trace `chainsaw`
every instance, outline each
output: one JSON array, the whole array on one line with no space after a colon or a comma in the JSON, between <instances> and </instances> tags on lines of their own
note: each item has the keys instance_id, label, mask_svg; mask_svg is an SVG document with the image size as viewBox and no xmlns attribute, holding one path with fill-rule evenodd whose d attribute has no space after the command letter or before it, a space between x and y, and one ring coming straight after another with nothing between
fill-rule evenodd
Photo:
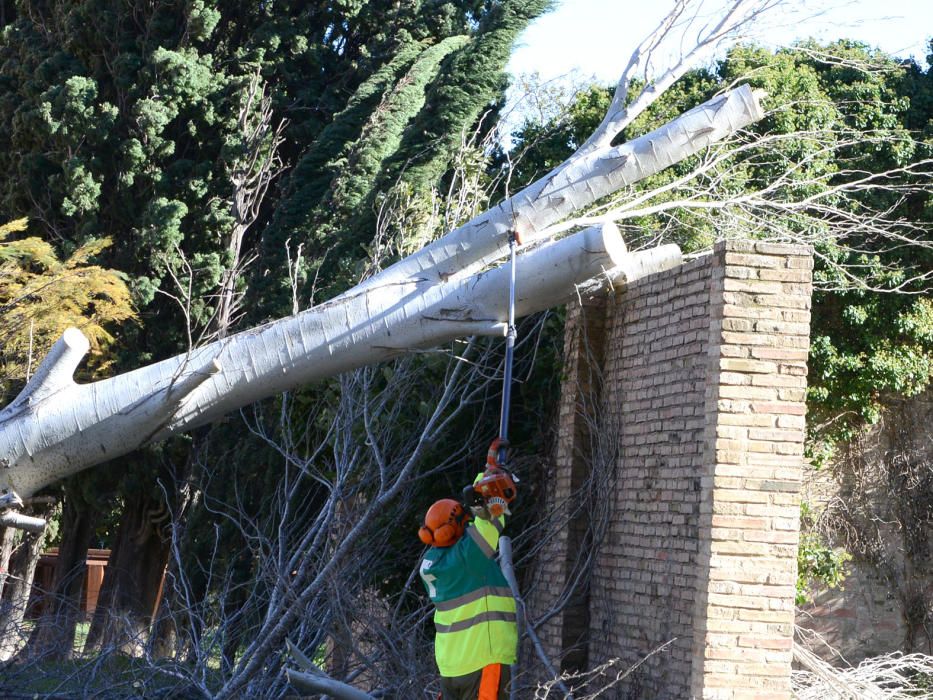
<instances>
[{"instance_id":1,"label":"chainsaw","mask_svg":"<svg viewBox=\"0 0 933 700\"><path fill-rule=\"evenodd\" d=\"M479 479L471 485L464 488L463 493L464 504L476 515L488 515L493 519L505 514L510 516L509 504L514 501L517 495L516 484L520 481L507 468L507 455L508 442L498 437L489 447L486 469Z\"/></svg>"}]
</instances>

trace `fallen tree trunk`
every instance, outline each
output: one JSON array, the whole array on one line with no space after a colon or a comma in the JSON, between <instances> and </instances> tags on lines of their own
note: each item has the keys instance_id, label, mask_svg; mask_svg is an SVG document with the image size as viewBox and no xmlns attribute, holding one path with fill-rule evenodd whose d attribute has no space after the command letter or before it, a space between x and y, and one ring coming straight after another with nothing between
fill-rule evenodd
<instances>
[{"instance_id":1,"label":"fallen tree trunk","mask_svg":"<svg viewBox=\"0 0 933 700\"><path fill-rule=\"evenodd\" d=\"M77 471L127 453L143 445L208 423L242 406L313 381L388 358L411 349L435 346L463 336L505 334L508 266L480 271L504 255L510 229L519 230L526 244L517 263L517 316L557 306L575 295L578 283L591 288L680 263L676 246L629 254L614 226L588 229L556 241L540 243L545 228L592 202L695 153L763 116L756 95L745 85L708 102L651 133L620 146L603 148L569 160L547 176L493 209L340 296L297 315L234 335L181 355L112 378L79 386L72 378L89 345L78 329L67 330L20 395L0 413L0 486L7 505Z\"/></svg>"}]
</instances>

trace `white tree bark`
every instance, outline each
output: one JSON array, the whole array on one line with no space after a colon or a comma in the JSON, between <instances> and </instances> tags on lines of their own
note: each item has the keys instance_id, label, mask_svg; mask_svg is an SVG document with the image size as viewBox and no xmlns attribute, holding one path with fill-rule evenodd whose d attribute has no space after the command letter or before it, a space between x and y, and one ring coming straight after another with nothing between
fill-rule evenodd
<instances>
[{"instance_id":1,"label":"white tree bark","mask_svg":"<svg viewBox=\"0 0 933 700\"><path fill-rule=\"evenodd\" d=\"M604 147L570 160L546 177L484 214L335 299L291 317L223 339L173 358L85 386L74 383L73 374L88 348L88 342L76 328L66 331L18 398L0 412L0 493L27 497L44 486L80 470L127 453L147 443L206 424L239 407L295 387L416 348L434 346L461 336L505 333L508 265L483 270L506 253L509 229L520 230L525 243L517 264L517 316L557 306L575 295L578 283L588 289L633 278L680 263L676 245L642 253L628 253L615 227L592 228L556 241L540 242L542 231L580 208L691 155L763 116L757 97L745 85L701 105L654 132L617 147Z\"/></svg>"}]
</instances>

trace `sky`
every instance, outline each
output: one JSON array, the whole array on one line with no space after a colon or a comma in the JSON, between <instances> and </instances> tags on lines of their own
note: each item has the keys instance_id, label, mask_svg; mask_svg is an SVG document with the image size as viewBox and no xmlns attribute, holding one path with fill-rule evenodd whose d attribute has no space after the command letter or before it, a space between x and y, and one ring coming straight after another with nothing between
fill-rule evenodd
<instances>
[{"instance_id":1,"label":"sky","mask_svg":"<svg viewBox=\"0 0 933 700\"><path fill-rule=\"evenodd\" d=\"M576 70L581 78L594 77L601 82L614 83L635 46L656 27L673 0L557 0L557 9L535 21L521 36L509 64L512 75L536 72L545 80L560 78ZM811 0L799 3L803 8L796 13L786 12L775 16L758 40L773 45L785 45L796 39L813 37L822 40L853 38L897 56L912 56L925 62L927 41L933 34L933 0Z\"/></svg>"}]
</instances>

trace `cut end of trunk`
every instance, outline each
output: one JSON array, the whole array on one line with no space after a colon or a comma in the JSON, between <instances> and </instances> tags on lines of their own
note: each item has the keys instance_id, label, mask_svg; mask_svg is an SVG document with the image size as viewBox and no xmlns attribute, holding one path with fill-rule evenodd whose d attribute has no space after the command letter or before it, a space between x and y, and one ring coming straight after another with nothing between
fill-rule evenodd
<instances>
[{"instance_id":1,"label":"cut end of trunk","mask_svg":"<svg viewBox=\"0 0 933 700\"><path fill-rule=\"evenodd\" d=\"M590 279L578 286L578 293L583 296L593 296L603 293L606 289L622 287L648 275L671 269L682 264L682 254L679 247L673 244L667 244L651 249L628 254L621 263L606 271L603 275Z\"/></svg>"},{"instance_id":2,"label":"cut end of trunk","mask_svg":"<svg viewBox=\"0 0 933 700\"><path fill-rule=\"evenodd\" d=\"M756 122L765 117L765 111L761 103L768 96L767 92L761 89L753 89L748 84L744 84L735 89L735 93L741 97L745 105L747 114L744 119L747 121L746 125Z\"/></svg>"},{"instance_id":3,"label":"cut end of trunk","mask_svg":"<svg viewBox=\"0 0 933 700\"><path fill-rule=\"evenodd\" d=\"M61 340L66 347L71 351L80 353L82 357L90 350L90 343L86 336L77 327L69 327L63 333Z\"/></svg>"},{"instance_id":4,"label":"cut end of trunk","mask_svg":"<svg viewBox=\"0 0 933 700\"><path fill-rule=\"evenodd\" d=\"M613 267L622 264L626 259L628 255L627 247L617 226L611 221L585 230L585 250L590 251L601 251L610 258Z\"/></svg>"}]
</instances>

